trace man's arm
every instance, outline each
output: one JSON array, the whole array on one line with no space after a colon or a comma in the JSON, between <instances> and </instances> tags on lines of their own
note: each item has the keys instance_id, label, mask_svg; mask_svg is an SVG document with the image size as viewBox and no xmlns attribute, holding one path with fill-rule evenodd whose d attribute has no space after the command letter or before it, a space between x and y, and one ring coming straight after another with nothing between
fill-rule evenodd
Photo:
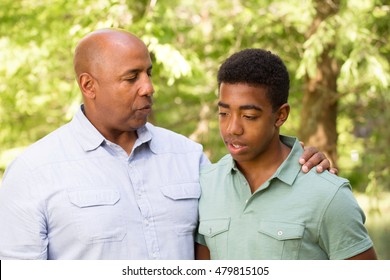
<instances>
[{"instance_id":1,"label":"man's arm","mask_svg":"<svg viewBox=\"0 0 390 280\"><path fill-rule=\"evenodd\" d=\"M34 183L33 174L29 171L29 167L21 160L15 160L7 169L0 190L0 224L2 227L0 231L0 259L22 259L26 260L33 259L47 259L47 247L48 243L45 218L42 214L44 211L44 202L40 203L38 199L39 193Z\"/></svg>"}]
</instances>

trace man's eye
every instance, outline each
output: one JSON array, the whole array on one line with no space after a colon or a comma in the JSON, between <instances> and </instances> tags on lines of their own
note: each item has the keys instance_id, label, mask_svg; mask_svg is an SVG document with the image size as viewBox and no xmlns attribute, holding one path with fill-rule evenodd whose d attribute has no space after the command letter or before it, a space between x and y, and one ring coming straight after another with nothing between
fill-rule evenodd
<instances>
[{"instance_id":1,"label":"man's eye","mask_svg":"<svg viewBox=\"0 0 390 280\"><path fill-rule=\"evenodd\" d=\"M220 117L221 116L222 117L227 115L227 113L225 112L220 112L218 113Z\"/></svg>"},{"instance_id":2,"label":"man's eye","mask_svg":"<svg viewBox=\"0 0 390 280\"><path fill-rule=\"evenodd\" d=\"M126 81L130 82L134 82L137 78L137 76L133 76L135 77L128 77L127 76Z\"/></svg>"}]
</instances>

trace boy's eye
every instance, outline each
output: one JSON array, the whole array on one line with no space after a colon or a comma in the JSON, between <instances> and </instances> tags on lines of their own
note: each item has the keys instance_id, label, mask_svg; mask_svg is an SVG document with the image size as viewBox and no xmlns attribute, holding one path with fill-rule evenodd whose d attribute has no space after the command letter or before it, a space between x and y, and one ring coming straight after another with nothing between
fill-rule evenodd
<instances>
[{"instance_id":1,"label":"boy's eye","mask_svg":"<svg viewBox=\"0 0 390 280\"><path fill-rule=\"evenodd\" d=\"M256 116L244 115L244 118L248 120L254 120L258 117Z\"/></svg>"}]
</instances>

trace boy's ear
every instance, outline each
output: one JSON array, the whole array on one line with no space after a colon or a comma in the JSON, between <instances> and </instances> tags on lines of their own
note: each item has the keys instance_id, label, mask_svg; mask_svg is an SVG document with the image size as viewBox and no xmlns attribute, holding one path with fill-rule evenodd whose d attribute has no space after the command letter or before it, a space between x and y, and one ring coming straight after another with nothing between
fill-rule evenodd
<instances>
[{"instance_id":1,"label":"boy's ear","mask_svg":"<svg viewBox=\"0 0 390 280\"><path fill-rule=\"evenodd\" d=\"M79 82L80 88L84 96L89 99L94 99L95 97L95 81L93 77L90 74L86 73L82 73L79 77Z\"/></svg>"},{"instance_id":2,"label":"boy's ear","mask_svg":"<svg viewBox=\"0 0 390 280\"><path fill-rule=\"evenodd\" d=\"M275 126L279 128L280 127L282 126L287 119L289 115L290 109L290 107L288 103L286 103L281 106L280 106L275 115L276 115Z\"/></svg>"}]
</instances>

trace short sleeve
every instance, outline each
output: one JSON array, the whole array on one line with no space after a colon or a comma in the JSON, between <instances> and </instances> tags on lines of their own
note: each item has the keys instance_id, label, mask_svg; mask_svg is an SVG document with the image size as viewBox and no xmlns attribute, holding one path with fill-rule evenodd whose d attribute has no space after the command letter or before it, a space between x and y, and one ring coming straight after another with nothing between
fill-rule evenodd
<instances>
[{"instance_id":1,"label":"short sleeve","mask_svg":"<svg viewBox=\"0 0 390 280\"><path fill-rule=\"evenodd\" d=\"M28 166L21 159L17 159L7 168L0 190L0 224L5 225L0 232L0 259L47 259L47 239L45 219L41 205L38 198L39 194L37 189L32 187L34 184L34 177Z\"/></svg>"},{"instance_id":2,"label":"short sleeve","mask_svg":"<svg viewBox=\"0 0 390 280\"><path fill-rule=\"evenodd\" d=\"M205 235L200 234L198 230L195 236L195 242L202 245L207 246L206 243L204 236Z\"/></svg>"},{"instance_id":3,"label":"short sleeve","mask_svg":"<svg viewBox=\"0 0 390 280\"><path fill-rule=\"evenodd\" d=\"M373 244L364 225L365 219L365 215L353 195L349 183L344 183L339 189L334 196L324 213L320 228L319 243L323 250L327 252L330 259L346 259L359 254L367 250L373 246Z\"/></svg>"}]
</instances>

